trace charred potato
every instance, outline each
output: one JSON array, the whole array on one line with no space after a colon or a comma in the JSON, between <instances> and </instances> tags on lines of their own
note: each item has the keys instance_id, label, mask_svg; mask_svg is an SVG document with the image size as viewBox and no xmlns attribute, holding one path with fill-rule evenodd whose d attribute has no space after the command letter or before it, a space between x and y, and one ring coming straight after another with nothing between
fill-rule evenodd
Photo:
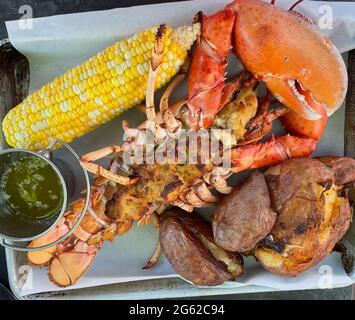
<instances>
[{"instance_id":1,"label":"charred potato","mask_svg":"<svg viewBox=\"0 0 355 320\"><path fill-rule=\"evenodd\" d=\"M222 199L216 207L213 220L213 233L217 245L227 250L237 252L244 252L252 250L258 242L268 235L275 223L277 214L271 207L271 202L266 181L263 174L259 172L255 172L247 178L240 188L236 188L233 192Z\"/></svg>"},{"instance_id":2,"label":"charred potato","mask_svg":"<svg viewBox=\"0 0 355 320\"><path fill-rule=\"evenodd\" d=\"M265 176L268 186L272 203L278 215L277 220L269 235L258 246L255 252L256 258L266 269L275 274L287 276L294 276L315 265L332 251L336 243L342 238L349 227L352 216L352 211L343 185L355 180L355 160L348 158L321 158L317 159L297 159L286 161L265 171Z\"/></svg>"},{"instance_id":3,"label":"charred potato","mask_svg":"<svg viewBox=\"0 0 355 320\"><path fill-rule=\"evenodd\" d=\"M212 231L209 223L195 214L188 214L179 209L175 209L163 217L161 221L160 232L160 241L162 250L168 260L176 272L186 279L197 285L209 286L213 286L221 284L226 281L237 277L243 273L243 262L242 258L239 254L228 252L217 246L214 242Z\"/></svg>"}]
</instances>

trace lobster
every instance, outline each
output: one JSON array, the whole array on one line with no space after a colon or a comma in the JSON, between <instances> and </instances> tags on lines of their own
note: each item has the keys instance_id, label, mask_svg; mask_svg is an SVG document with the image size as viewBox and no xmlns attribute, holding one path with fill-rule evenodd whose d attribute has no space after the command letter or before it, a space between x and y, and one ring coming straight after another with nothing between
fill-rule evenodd
<instances>
[{"instance_id":1,"label":"lobster","mask_svg":"<svg viewBox=\"0 0 355 320\"><path fill-rule=\"evenodd\" d=\"M347 77L345 65L335 45L304 17L291 11L285 11L259 0L236 0L220 11L208 17L199 12L193 23L201 23L201 33L197 41L190 66L188 84L188 96L170 104L169 97L186 76L188 68L188 60L163 94L157 113L154 102L154 87L163 52L164 24L157 29L148 79L145 111L148 119L136 129L130 128L127 120L122 123L127 138L122 146L110 146L88 153L81 158L82 167L96 175L92 190L90 205L81 224L69 238L56 246L40 251L28 252L28 259L33 265L48 266L50 280L56 284L64 287L74 284L86 272L105 241L128 232L135 221L140 225L148 224L152 219L159 229L159 216L170 204L191 212L194 208L210 206L218 201L218 196L211 192L213 188L224 195L231 191L226 179L236 172L278 164L286 159L309 156L314 150L325 129L328 117L340 106L346 93ZM212 161L215 155L209 154L207 162L191 164L169 163L138 163L122 164L123 157L141 147L146 155L157 149L168 146L183 134L185 129L229 129L228 134L217 134L220 150L230 155L231 165L226 167ZM49 243L64 234L73 226L84 203L82 198L73 203L55 228L44 236L33 241L29 247L34 247ZM233 42L234 52L246 69L233 80L225 82L226 59ZM272 122L279 118L289 134L260 141L272 130ZM95 161L114 153L109 169L99 165ZM160 245L144 268L150 268L156 263L160 254ZM255 90L262 81L267 87L266 95L259 98ZM142 142L147 131L152 132L153 145L149 147ZM334 81L328 81L330 73Z\"/></svg>"}]
</instances>

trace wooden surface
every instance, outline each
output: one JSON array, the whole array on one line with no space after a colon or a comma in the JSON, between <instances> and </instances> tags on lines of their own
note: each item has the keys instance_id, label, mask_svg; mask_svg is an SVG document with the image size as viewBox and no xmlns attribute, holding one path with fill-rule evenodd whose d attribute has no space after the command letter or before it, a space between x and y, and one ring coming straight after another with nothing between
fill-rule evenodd
<instances>
[{"instance_id":1,"label":"wooden surface","mask_svg":"<svg viewBox=\"0 0 355 320\"><path fill-rule=\"evenodd\" d=\"M353 50L349 53L348 64L348 78L349 76L348 91L346 101L346 109L345 130L345 155L351 157L355 158L355 97L355 50Z\"/></svg>"},{"instance_id":2,"label":"wooden surface","mask_svg":"<svg viewBox=\"0 0 355 320\"><path fill-rule=\"evenodd\" d=\"M11 108L19 103L27 96L28 92L30 76L29 71L29 65L28 61L25 57L12 47L10 43L6 41L2 41L2 44L0 41L0 119L3 119L6 114ZM7 147L3 138L1 129L0 131L0 148L4 148Z\"/></svg>"},{"instance_id":3,"label":"wooden surface","mask_svg":"<svg viewBox=\"0 0 355 320\"><path fill-rule=\"evenodd\" d=\"M345 155L351 157L355 158L355 50L353 50L349 52L348 63L348 78L349 76L348 90L346 100L345 125ZM354 248L348 247L348 252L346 252L346 256L343 256L343 259L347 259L346 264L350 265L346 267L353 270L354 266L355 256ZM344 238L345 245L350 242L354 243L354 239L349 239L351 238L350 234L355 234L355 223L351 225L352 233L348 232ZM355 283L352 289L352 300L355 300ZM354 196L354 189L352 193ZM353 206L354 209L354 203Z\"/></svg>"}]
</instances>

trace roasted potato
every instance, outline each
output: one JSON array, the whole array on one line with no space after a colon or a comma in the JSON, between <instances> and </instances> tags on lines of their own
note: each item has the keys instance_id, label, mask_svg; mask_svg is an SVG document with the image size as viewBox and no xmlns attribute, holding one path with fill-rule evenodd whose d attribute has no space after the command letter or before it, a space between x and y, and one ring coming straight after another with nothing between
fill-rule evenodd
<instances>
[{"instance_id":1,"label":"roasted potato","mask_svg":"<svg viewBox=\"0 0 355 320\"><path fill-rule=\"evenodd\" d=\"M179 209L175 209L168 213L161 219L160 234L160 241L162 250L166 257L173 267L176 272L186 279L197 285L206 286L213 286L221 284L226 281L237 277L243 273L243 262L242 258L239 254L226 251L219 247L214 243L212 231L208 222L195 214L189 214Z\"/></svg>"},{"instance_id":2,"label":"roasted potato","mask_svg":"<svg viewBox=\"0 0 355 320\"><path fill-rule=\"evenodd\" d=\"M338 241L342 238L349 227L352 216L352 211L343 184L351 182L355 179L355 160L348 158L336 158L305 159L295 159L284 162L267 170L264 174L267 182L272 204L278 215L276 222L270 233L256 248L255 255L259 262L268 270L279 275L294 276L315 265L331 252Z\"/></svg>"},{"instance_id":3,"label":"roasted potato","mask_svg":"<svg viewBox=\"0 0 355 320\"><path fill-rule=\"evenodd\" d=\"M244 252L252 250L258 242L268 235L275 223L277 214L271 207L271 202L267 185L263 174L257 171L246 179L240 188L236 188L232 193L226 196L217 204L213 220L213 233L217 245L227 250L235 252Z\"/></svg>"}]
</instances>

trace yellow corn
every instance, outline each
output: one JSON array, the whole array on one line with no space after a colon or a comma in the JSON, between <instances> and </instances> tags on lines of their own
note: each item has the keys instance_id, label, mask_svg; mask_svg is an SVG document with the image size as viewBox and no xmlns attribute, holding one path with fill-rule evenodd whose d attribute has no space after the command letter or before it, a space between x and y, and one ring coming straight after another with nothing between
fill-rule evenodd
<instances>
[{"instance_id":1,"label":"yellow corn","mask_svg":"<svg viewBox=\"0 0 355 320\"><path fill-rule=\"evenodd\" d=\"M59 139L69 142L79 137L116 117L129 108L139 103L144 99L151 55L157 26L136 34L129 38L118 42L80 65L70 70L28 97L24 101L9 112L4 119L2 125L3 131L8 144L14 147L26 148L35 150L46 147L52 140ZM191 27L186 26L175 29L167 28L164 38L164 51L163 62L158 74L157 83L157 88L163 87L177 73L186 59L187 53L200 31L200 24L195 24Z\"/></svg>"}]
</instances>

